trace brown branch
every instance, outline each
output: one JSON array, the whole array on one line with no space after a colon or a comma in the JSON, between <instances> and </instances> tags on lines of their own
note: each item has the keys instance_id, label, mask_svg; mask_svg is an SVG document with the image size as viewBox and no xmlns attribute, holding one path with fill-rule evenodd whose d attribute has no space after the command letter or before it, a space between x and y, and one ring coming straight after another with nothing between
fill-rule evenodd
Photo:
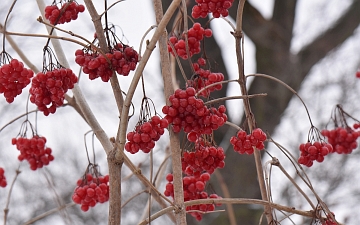
<instances>
[{"instance_id":1,"label":"brown branch","mask_svg":"<svg viewBox=\"0 0 360 225\"><path fill-rule=\"evenodd\" d=\"M236 48L236 55L237 59L239 83L241 92L242 95L247 96L246 79L244 74L243 37L242 23L244 6L246 0L240 0L238 7L238 10L236 20L236 29L233 34L235 38ZM254 155L255 162L258 181L262 199L265 201L269 201L267 193L266 185L265 184L263 168L262 167L261 156L259 151L255 150ZM245 114L247 122L249 126L250 133L256 126L255 119L250 106L249 98L245 98L243 101ZM268 205L264 205L264 212L266 216L268 224L271 224L273 220L271 207Z\"/></svg>"},{"instance_id":2,"label":"brown branch","mask_svg":"<svg viewBox=\"0 0 360 225\"><path fill-rule=\"evenodd\" d=\"M170 128L170 146L172 161L172 167L174 179L173 181L174 187L174 202L178 208L175 213L176 224L181 225L186 225L186 215L184 203L184 199L182 175L181 153L179 135L174 133ZM164 85L164 96L166 100L167 105L171 104L168 97L174 93L172 78L171 73L171 66L169 54L167 48L167 33L165 27L163 29L162 35L160 36L158 41L161 61L161 69ZM156 19L157 24L159 24L163 18L163 13L162 4L161 0L154 0L153 2L155 11ZM187 28L187 20L186 13L184 17L185 21L185 28ZM186 46L186 50L188 51L188 46ZM183 11L186 12L186 9ZM186 7L186 5L183 6ZM187 40L187 34L186 37Z\"/></svg>"},{"instance_id":3,"label":"brown branch","mask_svg":"<svg viewBox=\"0 0 360 225\"><path fill-rule=\"evenodd\" d=\"M313 211L308 211L298 210L293 207L284 206L279 204L273 203L267 201L255 199L239 198L223 198L221 199L209 199L193 200L185 202L185 206L197 205L202 204L250 204L267 206L273 208L290 213L299 215L311 218L316 218L316 213ZM155 220L156 219L162 215L170 211L174 210L174 206L170 206L158 212L151 216L151 221ZM148 219L145 220L138 224L143 225L148 224ZM272 223L267 223L270 224Z\"/></svg>"}]
</instances>

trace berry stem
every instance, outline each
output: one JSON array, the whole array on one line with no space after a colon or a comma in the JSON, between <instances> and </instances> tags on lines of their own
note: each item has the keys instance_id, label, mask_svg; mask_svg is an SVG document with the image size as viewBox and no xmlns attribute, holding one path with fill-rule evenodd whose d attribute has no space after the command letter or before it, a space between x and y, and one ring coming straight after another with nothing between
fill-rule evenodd
<instances>
[{"instance_id":1,"label":"berry stem","mask_svg":"<svg viewBox=\"0 0 360 225\"><path fill-rule=\"evenodd\" d=\"M239 76L238 82L239 82L241 93L243 96L247 96L246 82L246 78L244 72L244 54L243 56L244 42L242 28L242 21L243 11L245 3L245 0L240 0L238 6L236 21L236 28L233 34L235 39L237 60ZM261 195L263 200L268 202L269 201L266 187L264 177L264 173L262 167L261 155L259 151L254 151L254 155L257 173L258 179ZM254 115L251 111L251 107L250 105L249 98L245 98L243 101L246 118L247 119L250 133L256 126ZM272 210L269 205L264 205L264 212L266 216L268 225L273 222Z\"/></svg>"},{"instance_id":2,"label":"berry stem","mask_svg":"<svg viewBox=\"0 0 360 225\"><path fill-rule=\"evenodd\" d=\"M6 27L8 19L17 1L18 0L14 0L6 16L6 17L3 28L1 29L3 29L3 33L5 34L6 32ZM5 41L6 35L4 35L3 36L3 47L2 52L5 52Z\"/></svg>"},{"instance_id":3,"label":"berry stem","mask_svg":"<svg viewBox=\"0 0 360 225\"><path fill-rule=\"evenodd\" d=\"M313 124L311 119L310 114L306 105L302 99L295 90L288 85L282 81L272 76L266 74L262 74L256 73L258 74L250 74L245 77L252 77L250 76L258 77L262 77L270 79L275 81L282 85L292 92L293 94L297 96L302 103L305 108L307 115L309 119L309 121L311 125L312 128L313 126Z\"/></svg>"},{"instance_id":4,"label":"berry stem","mask_svg":"<svg viewBox=\"0 0 360 225\"><path fill-rule=\"evenodd\" d=\"M237 99L253 98L256 97L264 97L268 95L265 93L261 93L259 94L250 95L244 96L234 96L219 98L205 102L204 105L209 105L219 102L228 100Z\"/></svg>"},{"instance_id":5,"label":"berry stem","mask_svg":"<svg viewBox=\"0 0 360 225\"><path fill-rule=\"evenodd\" d=\"M7 217L9 212L9 206L11 198L12 191L15 183L17 179L17 178L21 172L20 169L19 171L20 165L16 171L15 177L14 178L10 186L10 188L7 198L6 204L4 210L4 223L5 225L7 221Z\"/></svg>"},{"instance_id":6,"label":"berry stem","mask_svg":"<svg viewBox=\"0 0 360 225\"><path fill-rule=\"evenodd\" d=\"M310 199L305 193L298 185L295 181L287 172L283 167L280 162L277 158L273 157L271 163L273 165L278 167L289 180L298 190L304 197L308 202L314 211L316 209L315 205L312 203Z\"/></svg>"}]
</instances>

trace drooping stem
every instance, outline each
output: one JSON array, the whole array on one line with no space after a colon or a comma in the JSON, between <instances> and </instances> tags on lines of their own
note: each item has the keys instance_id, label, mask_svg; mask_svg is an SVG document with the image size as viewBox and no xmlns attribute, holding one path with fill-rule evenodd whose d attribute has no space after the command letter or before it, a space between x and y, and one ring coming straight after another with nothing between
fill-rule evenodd
<instances>
[{"instance_id":1,"label":"drooping stem","mask_svg":"<svg viewBox=\"0 0 360 225\"><path fill-rule=\"evenodd\" d=\"M235 39L237 60L239 77L239 83L242 96L247 96L246 82L246 78L244 72L243 44L242 20L244 5L246 0L240 0L238 6L236 22L236 29L233 34ZM264 174L261 159L261 155L259 151L255 150L254 155L257 173L261 195L264 201L269 201L267 193L266 186L264 178ZM249 128L249 132L252 132L256 125L254 116L251 110L250 101L249 103L249 98L244 98L243 101L246 118ZM264 211L267 219L267 223L271 224L273 220L272 215L272 211L270 205L264 205Z\"/></svg>"}]
</instances>

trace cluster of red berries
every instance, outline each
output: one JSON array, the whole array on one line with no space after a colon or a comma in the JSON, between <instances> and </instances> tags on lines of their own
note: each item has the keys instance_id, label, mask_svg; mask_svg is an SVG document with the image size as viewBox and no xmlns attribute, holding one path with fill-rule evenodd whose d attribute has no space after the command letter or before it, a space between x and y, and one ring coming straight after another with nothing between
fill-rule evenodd
<instances>
[{"instance_id":1,"label":"cluster of red berries","mask_svg":"<svg viewBox=\"0 0 360 225\"><path fill-rule=\"evenodd\" d=\"M235 0L196 0L197 4L197 5L193 7L192 12L192 16L195 20L196 19L200 17L205 19L208 15L208 13L212 13L214 18L218 18L221 16L225 17L229 15L228 10L232 5L234 1Z\"/></svg>"},{"instance_id":2,"label":"cluster of red berries","mask_svg":"<svg viewBox=\"0 0 360 225\"><path fill-rule=\"evenodd\" d=\"M221 73L214 73L209 70L206 70L199 67L202 66L206 65L206 60L203 58L199 58L197 62L198 63L193 63L193 67L195 71L196 75L190 80L188 81L187 85L193 87L194 87L197 92L201 90L201 89L214 83L220 82L224 80L224 75ZM203 91L202 91L197 95L207 97L211 94L210 93L216 90L221 90L222 88L222 84L219 84L212 86Z\"/></svg>"},{"instance_id":3,"label":"cluster of red berries","mask_svg":"<svg viewBox=\"0 0 360 225\"><path fill-rule=\"evenodd\" d=\"M210 198L215 199L222 198L215 194L208 195L205 191L206 182L210 179L210 173L204 173L199 176L187 176L183 178L184 201L187 201L201 199L206 199ZM204 212L215 211L215 204L201 204L199 205L194 205L186 207L186 211L190 211L189 213L199 221L202 219L202 214L198 211ZM164 195L168 197L170 196L174 197L173 176L172 174L168 174L166 177L167 182L165 190Z\"/></svg>"},{"instance_id":4,"label":"cluster of red berries","mask_svg":"<svg viewBox=\"0 0 360 225\"><path fill-rule=\"evenodd\" d=\"M5 98L8 103L12 103L17 95L19 95L22 93L22 89L26 87L30 82L30 80L33 76L34 72L32 70L24 68L24 66L22 62L20 62L16 59L12 59L9 64L5 64L0 67L0 93L4 93Z\"/></svg>"},{"instance_id":5,"label":"cluster of red berries","mask_svg":"<svg viewBox=\"0 0 360 225\"><path fill-rule=\"evenodd\" d=\"M357 69L356 76L358 78L360 78L360 68L358 71Z\"/></svg>"},{"instance_id":6,"label":"cluster of red berries","mask_svg":"<svg viewBox=\"0 0 360 225\"><path fill-rule=\"evenodd\" d=\"M67 23L78 18L78 13L81 13L85 11L85 6L80 4L81 5L78 4L74 1L69 1L62 5L62 6L59 10L59 8L56 4L48 6L45 7L45 18L49 20L50 24L54 25Z\"/></svg>"},{"instance_id":7,"label":"cluster of red berries","mask_svg":"<svg viewBox=\"0 0 360 225\"><path fill-rule=\"evenodd\" d=\"M101 176L94 176L91 174L86 174L86 178L77 180L77 185L72 196L72 200L77 204L81 204L81 210L85 212L89 210L90 207L94 207L98 203L103 203L109 200L109 175Z\"/></svg>"},{"instance_id":8,"label":"cluster of red berries","mask_svg":"<svg viewBox=\"0 0 360 225\"><path fill-rule=\"evenodd\" d=\"M4 170L1 166L0 169L0 187L4 187L3 188L7 186L7 183L6 178L4 173L6 172Z\"/></svg>"},{"instance_id":9,"label":"cluster of red berries","mask_svg":"<svg viewBox=\"0 0 360 225\"><path fill-rule=\"evenodd\" d=\"M174 132L180 132L183 128L185 133L191 133L188 136L189 141L195 142L197 138L201 134L210 134L221 126L226 122L227 118L225 113L226 109L224 105L219 106L218 109L213 107L209 108L204 104L203 100L199 99L195 97L196 91L193 87L187 87L186 90L177 89L174 94L169 97L169 101L171 102L171 106L164 106L161 111L166 114L165 119L167 119L169 123L172 123L172 127Z\"/></svg>"},{"instance_id":10,"label":"cluster of red berries","mask_svg":"<svg viewBox=\"0 0 360 225\"><path fill-rule=\"evenodd\" d=\"M310 167L313 165L313 161L322 162L323 162L325 156L333 152L333 148L331 144L316 141L313 143L309 142L305 143L302 143L299 147L299 149L301 153L299 158L298 161L299 164L302 164L308 167Z\"/></svg>"},{"instance_id":11,"label":"cluster of red berries","mask_svg":"<svg viewBox=\"0 0 360 225\"><path fill-rule=\"evenodd\" d=\"M156 141L160 139L160 136L164 134L164 129L168 127L169 123L166 119L162 119L158 116L153 116L149 121L139 124L135 127L135 131L129 132L127 135L128 142L125 145L125 150L133 154L134 154L141 150L145 153L149 153L154 147Z\"/></svg>"},{"instance_id":12,"label":"cluster of red berries","mask_svg":"<svg viewBox=\"0 0 360 225\"><path fill-rule=\"evenodd\" d=\"M183 172L187 175L191 175L198 176L205 171L211 175L217 168L223 168L225 165L225 161L224 163L225 156L223 148L219 147L211 146L205 146L205 142L199 138L195 145L195 151L191 152L185 151L181 159Z\"/></svg>"},{"instance_id":13,"label":"cluster of red berries","mask_svg":"<svg viewBox=\"0 0 360 225\"><path fill-rule=\"evenodd\" d=\"M327 217L321 225L338 225L338 223L333 220L329 214L328 213ZM335 219L335 215L333 212L332 214Z\"/></svg>"},{"instance_id":14,"label":"cluster of red berries","mask_svg":"<svg viewBox=\"0 0 360 225\"><path fill-rule=\"evenodd\" d=\"M89 75L89 79L92 80L101 77L102 81L107 82L115 71L120 75L127 76L130 71L134 71L138 62L138 54L132 47L118 43L111 52L104 54L107 56L102 55L97 52L89 53L91 52L85 52L85 49L81 50L80 49L75 52L75 62L79 65L83 67L83 72Z\"/></svg>"},{"instance_id":15,"label":"cluster of red berries","mask_svg":"<svg viewBox=\"0 0 360 225\"><path fill-rule=\"evenodd\" d=\"M48 71L45 73L40 72L33 78L32 83L30 90L30 101L36 105L37 105L39 110L43 112L45 116L49 115L51 113L55 113L57 107L62 106L65 98L65 94L68 90L73 88L78 79L71 69L59 68L61 69L55 69L51 71Z\"/></svg>"},{"instance_id":16,"label":"cluster of red berries","mask_svg":"<svg viewBox=\"0 0 360 225\"><path fill-rule=\"evenodd\" d=\"M201 50L200 43L204 38L204 36L207 37L211 37L212 35L212 30L210 29L205 29L201 27L200 23L194 23L192 28L189 29L187 33L188 35L188 40L189 54L191 58L194 54L200 53ZM176 36L172 36L169 38L168 51L174 55L175 54L172 48L173 45L175 51L178 56L184 59L187 59L188 57L186 50L185 33L183 33L181 37L177 38Z\"/></svg>"},{"instance_id":17,"label":"cluster of red berries","mask_svg":"<svg viewBox=\"0 0 360 225\"><path fill-rule=\"evenodd\" d=\"M45 147L46 142L46 138L45 137L33 136L33 137L29 139L24 137L14 138L12 140L12 145L16 145L17 148L20 152L20 156L19 154L18 158L20 161L27 160L30 165L30 170L35 170L42 167L47 165L52 161L54 160L54 156L52 155L52 151L49 147Z\"/></svg>"},{"instance_id":18,"label":"cluster of red berries","mask_svg":"<svg viewBox=\"0 0 360 225\"><path fill-rule=\"evenodd\" d=\"M336 152L340 154L350 154L357 146L357 139L360 135L360 131L356 131L349 127L337 127L337 128L330 130L323 129L321 132L322 135L328 138L328 143L332 145L333 151L334 152ZM355 124L354 127L355 129L359 128L357 124Z\"/></svg>"},{"instance_id":19,"label":"cluster of red berries","mask_svg":"<svg viewBox=\"0 0 360 225\"><path fill-rule=\"evenodd\" d=\"M257 128L253 130L251 134L248 134L243 130L238 131L237 136L235 136L231 137L230 142L232 144L235 151L241 154L253 154L254 152L254 147L259 150L263 150L265 146L263 142L267 139L266 134L259 128Z\"/></svg>"}]
</instances>

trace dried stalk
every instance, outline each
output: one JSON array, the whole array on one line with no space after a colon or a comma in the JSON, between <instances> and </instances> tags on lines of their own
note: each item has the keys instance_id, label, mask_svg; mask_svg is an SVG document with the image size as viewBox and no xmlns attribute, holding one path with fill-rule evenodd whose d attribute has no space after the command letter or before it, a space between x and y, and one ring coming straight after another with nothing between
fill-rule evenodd
<instances>
[{"instance_id":1,"label":"dried stalk","mask_svg":"<svg viewBox=\"0 0 360 225\"><path fill-rule=\"evenodd\" d=\"M259 205L268 206L268 207L287 212L311 218L316 218L316 212L311 210L309 211L298 210L293 207L289 207L267 201L257 199L237 198L223 198L221 199L207 199L193 200L185 202L184 205L187 206L203 204L248 204ZM175 209L172 205L156 213L151 216L151 221L152 221L158 218L164 214ZM148 224L148 219L145 220L138 224L143 225Z\"/></svg>"},{"instance_id":2,"label":"dried stalk","mask_svg":"<svg viewBox=\"0 0 360 225\"><path fill-rule=\"evenodd\" d=\"M170 145L172 161L172 166L174 181L173 179L174 189L174 202L177 207L175 211L176 224L181 225L186 225L186 213L184 205L184 198L182 176L181 153L179 135L174 133L170 128ZM161 64L161 68L164 85L164 95L166 100L166 104L169 105L169 96L173 94L174 92L171 74L171 65L168 51L167 46L167 32L164 26L162 29L162 34L159 39L159 47ZM154 0L153 2L156 16L156 20L159 25L163 18L163 13L162 4L161 0ZM185 28L187 28L187 19L185 15ZM186 5L184 3L184 8ZM186 8L184 9L186 13ZM187 50L188 52L188 45Z\"/></svg>"},{"instance_id":3,"label":"dried stalk","mask_svg":"<svg viewBox=\"0 0 360 225\"><path fill-rule=\"evenodd\" d=\"M239 76L239 83L242 95L247 96L246 82L246 78L244 72L243 46L242 20L244 5L246 0L240 0L239 2L236 21L236 29L233 34L235 38L236 46L236 52L238 68ZM257 173L262 199L267 202L269 201L267 193L261 159L261 155L259 151L255 150L254 155ZM255 127L255 119L252 112L251 113L251 108L250 103L248 98L243 99L244 108L246 117L249 127L250 133ZM272 211L270 205L264 205L264 212L266 216L268 225L273 222Z\"/></svg>"}]
</instances>

